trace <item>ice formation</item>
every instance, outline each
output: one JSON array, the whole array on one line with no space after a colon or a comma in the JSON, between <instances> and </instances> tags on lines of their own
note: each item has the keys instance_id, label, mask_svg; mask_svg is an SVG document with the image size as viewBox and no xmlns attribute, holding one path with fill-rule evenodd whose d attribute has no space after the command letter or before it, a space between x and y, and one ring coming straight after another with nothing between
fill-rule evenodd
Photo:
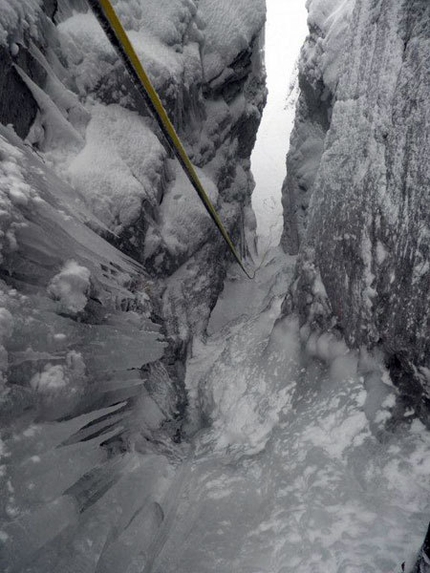
<instances>
[{"instance_id":1,"label":"ice formation","mask_svg":"<svg viewBox=\"0 0 430 573\"><path fill-rule=\"evenodd\" d=\"M422 546L429 516L429 435L427 430L428 338L428 187L427 146L429 5L426 1L308 0L310 34L301 53L298 103L288 162L283 246L300 255L297 260L277 247L260 257L254 281L248 281L228 259L226 249L171 154L85 0L0 0L0 569L6 573L371 573L428 572L428 539ZM255 253L255 218L249 203L253 185L249 161L266 96L262 57L265 8L263 0L114 0L114 4L215 205L243 255Z\"/></svg>"}]
</instances>

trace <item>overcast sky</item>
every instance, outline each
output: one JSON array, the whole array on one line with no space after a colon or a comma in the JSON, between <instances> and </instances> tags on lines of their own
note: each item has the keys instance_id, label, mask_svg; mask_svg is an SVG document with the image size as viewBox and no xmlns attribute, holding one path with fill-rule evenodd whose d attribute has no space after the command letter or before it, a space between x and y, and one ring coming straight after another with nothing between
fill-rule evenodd
<instances>
[{"instance_id":1,"label":"overcast sky","mask_svg":"<svg viewBox=\"0 0 430 573\"><path fill-rule=\"evenodd\" d=\"M269 97L258 134L256 146L252 156L252 170L257 184L253 196L253 204L257 217L259 234L267 235L269 227L275 222L277 226L273 240L279 241L282 223L280 199L282 183L286 173L285 158L295 108L284 110L290 81L299 52L307 33L305 0L267 0L267 15L265 53Z\"/></svg>"}]
</instances>

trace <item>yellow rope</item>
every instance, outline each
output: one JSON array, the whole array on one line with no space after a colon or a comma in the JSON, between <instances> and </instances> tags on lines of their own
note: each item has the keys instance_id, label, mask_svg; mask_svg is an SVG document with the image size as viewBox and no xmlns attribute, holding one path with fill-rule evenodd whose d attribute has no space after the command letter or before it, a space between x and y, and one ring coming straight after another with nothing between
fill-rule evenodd
<instances>
[{"instance_id":1,"label":"yellow rope","mask_svg":"<svg viewBox=\"0 0 430 573\"><path fill-rule=\"evenodd\" d=\"M165 109L158 95L142 65L112 5L110 0L87 0L100 21L112 44L124 59L127 68L139 82L145 93L147 103L149 99L151 110L154 114L163 132L180 162L190 181L197 192L206 209L213 220L236 260L249 278L255 278L246 269L243 262L238 254L230 237L203 186ZM113 43L112 32L118 43Z\"/></svg>"}]
</instances>

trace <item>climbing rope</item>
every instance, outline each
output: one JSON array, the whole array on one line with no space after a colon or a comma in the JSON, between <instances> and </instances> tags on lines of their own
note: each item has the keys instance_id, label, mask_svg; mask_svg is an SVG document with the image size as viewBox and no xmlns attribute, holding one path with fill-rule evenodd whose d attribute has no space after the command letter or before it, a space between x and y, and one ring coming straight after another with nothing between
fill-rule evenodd
<instances>
[{"instance_id":1,"label":"climbing rope","mask_svg":"<svg viewBox=\"0 0 430 573\"><path fill-rule=\"evenodd\" d=\"M186 151L158 95L142 65L129 39L127 34L118 17L114 8L109 0L87 0L90 6L105 32L110 42L121 58L135 85L158 124L169 146L174 153L210 216L214 222L234 257L248 278L253 279L255 275L247 270L219 216L208 196Z\"/></svg>"}]
</instances>

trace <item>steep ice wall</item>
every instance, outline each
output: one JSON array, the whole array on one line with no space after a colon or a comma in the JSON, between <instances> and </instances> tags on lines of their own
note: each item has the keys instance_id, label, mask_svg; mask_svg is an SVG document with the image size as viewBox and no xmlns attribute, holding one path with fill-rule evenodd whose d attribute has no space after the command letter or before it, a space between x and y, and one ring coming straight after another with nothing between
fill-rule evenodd
<instances>
[{"instance_id":1,"label":"steep ice wall","mask_svg":"<svg viewBox=\"0 0 430 573\"><path fill-rule=\"evenodd\" d=\"M309 0L309 35L301 54L300 71L301 92L288 160L288 174L284 186L285 227L282 242L284 249L294 253L300 251L296 281L284 306L285 313L294 306L299 309L302 323L317 329L331 329L340 333L352 347L364 346L381 351L393 378L406 397L402 410L411 406L424 417L428 411L430 352L430 259L430 172L429 168L430 72L428 61L430 46L430 5L427 0Z\"/></svg>"},{"instance_id":2,"label":"steep ice wall","mask_svg":"<svg viewBox=\"0 0 430 573\"><path fill-rule=\"evenodd\" d=\"M169 491L178 467L176 462L187 457L187 444L181 444L181 419L186 401L183 379L183 361L193 333L203 330L221 288L229 254L186 179L160 140L157 128L134 91L113 49L83 0L0 0L0 271L0 410L1 570L6 571L141 571L157 554L156 533L162 531L175 495ZM241 249L253 238L254 218L249 204L253 183L248 161L265 100L260 34L265 18L264 1L117 0L114 4L222 218Z\"/></svg>"}]
</instances>

